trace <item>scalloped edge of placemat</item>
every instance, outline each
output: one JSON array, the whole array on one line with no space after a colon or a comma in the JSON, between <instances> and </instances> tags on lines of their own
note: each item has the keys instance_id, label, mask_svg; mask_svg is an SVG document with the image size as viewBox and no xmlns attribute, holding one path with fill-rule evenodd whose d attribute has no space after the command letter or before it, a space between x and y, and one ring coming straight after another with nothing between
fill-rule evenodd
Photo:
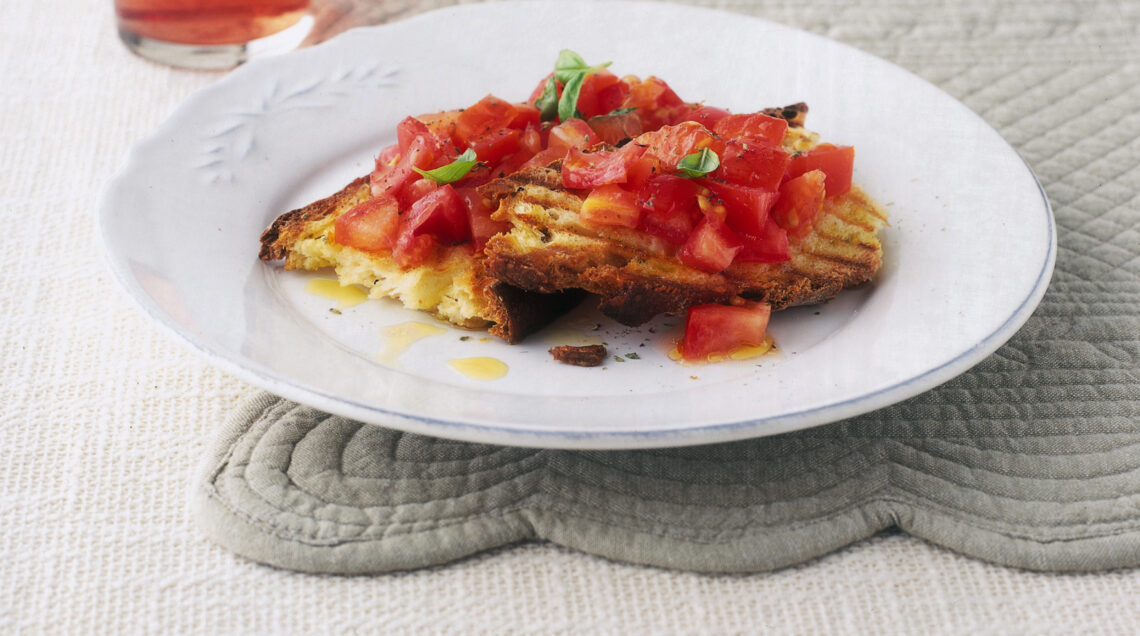
<instances>
[{"instance_id":1,"label":"scalloped edge of placemat","mask_svg":"<svg viewBox=\"0 0 1140 636\"><path fill-rule=\"evenodd\" d=\"M219 488L219 478L244 483L245 475L231 465L238 448L255 454L266 433L282 425L283 415L293 423L334 418L264 392L245 400L217 434L191 495L194 520L212 540L240 555L273 566L312 573L365 574L430 567L517 542L542 540L618 561L697 572L738 573L766 571L801 563L834 551L892 527L968 556L1003 565L1042 571L1091 571L1140 565L1140 518L1124 523L1095 523L1097 530L1058 538L1041 538L1039 527L1021 530L954 516L950 511L890 484L818 517L746 528L711 538L605 518L598 510L538 488L506 506L483 509L437 520L425 516L379 527L379 533L318 537L280 518L316 523L323 531L336 530L337 521L317 519L304 509L289 510L253 491ZM518 449L520 457L573 452ZM281 480L285 488L300 489L283 474Z\"/></svg>"}]
</instances>

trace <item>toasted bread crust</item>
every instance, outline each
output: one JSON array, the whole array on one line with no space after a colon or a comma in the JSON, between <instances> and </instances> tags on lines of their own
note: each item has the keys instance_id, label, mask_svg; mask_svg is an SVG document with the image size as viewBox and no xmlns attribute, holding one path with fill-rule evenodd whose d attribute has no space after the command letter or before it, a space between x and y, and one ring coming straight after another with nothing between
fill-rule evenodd
<instances>
[{"instance_id":1,"label":"toasted bread crust","mask_svg":"<svg viewBox=\"0 0 1140 636\"><path fill-rule=\"evenodd\" d=\"M760 111L763 114L773 117L785 119L788 123L789 127L796 128L802 128L805 122L808 109L808 105L802 101L801 102L778 108L766 108Z\"/></svg>"},{"instance_id":2,"label":"toasted bread crust","mask_svg":"<svg viewBox=\"0 0 1140 636\"><path fill-rule=\"evenodd\" d=\"M431 264L405 270L399 269L389 253L364 251L336 244L331 237L336 218L372 197L369 179L365 176L353 181L333 195L279 216L262 234L259 258L266 261L284 260L285 270L310 270L334 267L343 283L361 285L370 289L371 295L396 297L410 307L423 310L460 327L477 329L488 328L492 334L515 344L575 306L584 294L577 289L544 294L519 289L487 276L479 256L466 245L441 248Z\"/></svg>"},{"instance_id":3,"label":"toasted bread crust","mask_svg":"<svg viewBox=\"0 0 1140 636\"><path fill-rule=\"evenodd\" d=\"M261 235L259 258L266 261L286 260L285 269L298 269L295 259L290 259L290 252L300 238L307 236L317 236L340 215L371 197L368 175L354 180L335 194L279 216L272 223Z\"/></svg>"}]
</instances>

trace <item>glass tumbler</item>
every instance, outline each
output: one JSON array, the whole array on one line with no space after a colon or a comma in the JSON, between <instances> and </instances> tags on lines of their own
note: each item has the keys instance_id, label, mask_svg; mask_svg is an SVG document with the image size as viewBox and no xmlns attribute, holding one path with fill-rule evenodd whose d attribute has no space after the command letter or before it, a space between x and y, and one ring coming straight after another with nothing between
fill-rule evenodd
<instances>
[{"instance_id":1,"label":"glass tumbler","mask_svg":"<svg viewBox=\"0 0 1140 636\"><path fill-rule=\"evenodd\" d=\"M291 50L300 44L312 27L313 19L310 13L310 0L114 0L119 35L130 50L147 59L177 67L205 69L230 68L257 56Z\"/></svg>"}]
</instances>

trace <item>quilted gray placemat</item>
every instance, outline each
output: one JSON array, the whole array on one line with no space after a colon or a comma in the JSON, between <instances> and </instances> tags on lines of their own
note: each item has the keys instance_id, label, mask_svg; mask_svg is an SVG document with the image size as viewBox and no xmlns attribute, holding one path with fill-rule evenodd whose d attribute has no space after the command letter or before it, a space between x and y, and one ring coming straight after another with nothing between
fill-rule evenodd
<instances>
[{"instance_id":1,"label":"quilted gray placemat","mask_svg":"<svg viewBox=\"0 0 1140 636\"><path fill-rule=\"evenodd\" d=\"M247 401L221 432L194 495L195 517L213 540L250 559L285 568L321 573L371 573L430 566L518 541L542 539L621 561L706 572L748 572L772 569L812 559L892 526L967 555L998 563L1039 570L1089 570L1140 565L1140 426L1134 417L1139 400L1134 390L1114 413L1103 411L1075 426L1053 418L1024 418L1036 406L1008 397L1024 392L989 381L1011 377L1000 360L930 395L851 421L790 434L720 445L649 451L551 451L455 442L395 431L335 417L264 393ZM1032 404L1049 404L1051 391L1044 391Z\"/></svg>"}]
</instances>

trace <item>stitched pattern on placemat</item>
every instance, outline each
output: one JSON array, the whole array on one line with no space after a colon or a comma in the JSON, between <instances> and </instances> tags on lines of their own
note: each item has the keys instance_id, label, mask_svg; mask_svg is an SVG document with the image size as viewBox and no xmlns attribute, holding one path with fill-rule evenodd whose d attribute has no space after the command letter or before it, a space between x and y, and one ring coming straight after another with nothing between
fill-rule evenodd
<instances>
[{"instance_id":1,"label":"stitched pattern on placemat","mask_svg":"<svg viewBox=\"0 0 1140 636\"><path fill-rule=\"evenodd\" d=\"M248 494L259 492L255 484L242 483L247 492L232 489L235 481L259 479L247 469L258 444L288 408L290 420L312 418L311 432L321 424L347 424L342 420L282 401L265 410L226 457L233 465L213 474L229 481L229 487L212 487L208 495L236 517L285 542L328 548L363 543L376 550L403 537L463 531L473 523L513 520L520 522L507 541L482 542L475 536L469 550L476 551L523 539L548 538L550 516L592 526L594 532L665 539L716 552L778 536L826 535L832 522L865 516L861 534L867 536L919 512L970 526L978 531L1043 545L1117 537L1135 542L1140 520L1129 514L1140 502L1135 479L1115 481L1102 496L1040 498L1014 497L1017 491L987 494L987 482L1001 484L1007 479L1053 482L1095 478L1108 481L1140 471L1140 458L1129 464L1139 431L1082 436L1094 445L1085 455L1100 459L1115 453L1115 461L1102 462L1078 476L1055 476L1047 462L1038 473L1012 475L956 462L949 455L953 449L990 454L995 462L1004 452L995 448L978 449L979 438L967 438L972 444L947 443L942 456L934 455L892 436L873 444L865 437L860 450L845 449L840 455L858 455L864 462L853 471L834 476L817 491L801 491L782 499L769 492L753 501L719 501L716 494L721 488L749 489L748 479L732 483L727 474L749 475L747 458L718 463L713 460L724 455L747 456L771 444L785 447L797 434L714 447L684 449L679 478L671 470L674 453L656 451L584 452L508 449L477 445L482 452L507 454L513 458L483 471L486 477L505 470L504 481L530 478L525 491L506 502L489 493L501 483L486 480L476 489L456 489L427 503L409 503L365 508L370 523L341 518L335 512L352 506L332 503L345 495L304 488L292 480L289 488L325 505L318 516L307 506L292 509L263 499L261 512L250 512ZM429 466L436 440L388 430L361 437L354 426L342 426L353 432L340 439L326 437L327 453L335 456L363 440L370 445L353 452L370 452L392 465L395 445L423 444L413 452L416 467ZM1058 515L1020 524L993 513L996 505L1008 511L1010 505L1057 511ZM450 479L425 477L418 476L403 483L400 478L362 479L354 487L415 488ZM944 490L968 490L979 500L971 507L940 500ZM969 471L970 484L956 482L935 465L943 463ZM817 451L838 440L807 431L805 448ZM263 463L259 470L292 471L304 483L303 469L292 458L276 467ZM462 497L480 501L475 508L456 514L449 506ZM1131 500L1130 504L1105 507L1097 518L1090 511L1098 501L1118 504ZM699 481L702 453L714 484ZM771 514L774 507L793 509L806 501L798 515ZM828 505L818 505L834 487L845 490ZM310 521L318 531L298 530L298 520ZM913 466L899 460L899 451L913 453ZM948 441L921 437L914 441L927 445ZM800 467L807 472L822 470L816 461ZM1105 438L1128 438L1124 444L1104 444ZM1029 460L1034 456L1022 450L1008 455ZM913 474L929 481L925 488L907 476ZM784 482L796 483L796 473L783 474ZM431 553L423 554L424 565L435 562ZM1014 439L1051 442L1046 438L1020 437ZM926 538L939 542L939 537L926 530ZM448 457L449 473L458 466ZM945 544L960 549L951 537ZM520 472L520 461L532 466ZM779 487L762 481L763 488ZM690 496L675 496L688 489Z\"/></svg>"}]
</instances>

